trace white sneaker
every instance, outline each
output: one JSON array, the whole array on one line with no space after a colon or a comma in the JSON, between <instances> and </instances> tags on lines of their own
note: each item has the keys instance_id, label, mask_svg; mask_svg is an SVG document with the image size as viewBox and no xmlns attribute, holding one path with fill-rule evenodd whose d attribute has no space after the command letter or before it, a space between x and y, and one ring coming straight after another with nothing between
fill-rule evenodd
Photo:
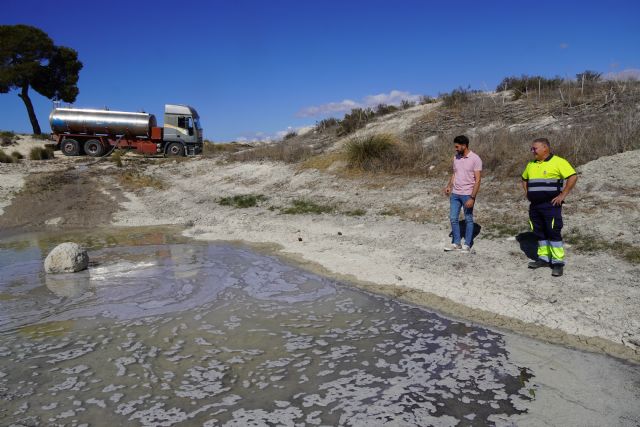
<instances>
[{"instance_id":1,"label":"white sneaker","mask_svg":"<svg viewBox=\"0 0 640 427\"><path fill-rule=\"evenodd\" d=\"M460 249L462 253L463 252L471 252L471 250L470 246L469 246L465 244L463 244Z\"/></svg>"},{"instance_id":2,"label":"white sneaker","mask_svg":"<svg viewBox=\"0 0 640 427\"><path fill-rule=\"evenodd\" d=\"M448 251L446 252L452 251L456 251L461 250L462 246L451 243L450 245L445 246L444 251Z\"/></svg>"}]
</instances>

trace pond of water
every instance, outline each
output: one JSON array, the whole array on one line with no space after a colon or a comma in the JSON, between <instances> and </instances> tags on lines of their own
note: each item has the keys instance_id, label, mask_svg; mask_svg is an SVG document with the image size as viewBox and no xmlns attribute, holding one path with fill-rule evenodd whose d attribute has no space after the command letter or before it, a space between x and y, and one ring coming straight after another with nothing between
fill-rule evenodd
<instances>
[{"instance_id":1,"label":"pond of water","mask_svg":"<svg viewBox=\"0 0 640 427\"><path fill-rule=\"evenodd\" d=\"M238 245L187 241L166 230L143 229L114 233L16 236L0 240L0 425L203 425L207 426L290 425L435 425L439 426L536 424L547 416L536 405L555 393L548 393L540 358L530 356L547 348L482 327L443 317L429 311L371 294L303 270L280 259ZM600 375L619 382L622 399L632 399L629 403L595 404L595 411L622 425L640 420L632 401L638 397L639 368L607 358L607 367ZM79 241L89 248L91 263L87 272L46 276L42 268L43 259L55 244L68 240ZM601 395L606 383L583 399ZM529 355L516 361L511 352ZM581 360L600 356L580 354ZM571 384L561 394L571 393Z\"/></svg>"}]
</instances>

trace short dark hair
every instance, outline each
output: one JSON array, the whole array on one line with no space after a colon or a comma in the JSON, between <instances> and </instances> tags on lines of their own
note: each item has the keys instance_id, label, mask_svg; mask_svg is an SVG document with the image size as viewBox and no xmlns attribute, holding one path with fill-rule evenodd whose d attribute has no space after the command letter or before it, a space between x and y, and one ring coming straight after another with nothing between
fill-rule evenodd
<instances>
[{"instance_id":1,"label":"short dark hair","mask_svg":"<svg viewBox=\"0 0 640 427\"><path fill-rule=\"evenodd\" d=\"M546 146L550 148L550 143L548 139L546 138L537 138L535 139L534 139L533 143L535 143L537 142L545 144Z\"/></svg>"},{"instance_id":2,"label":"short dark hair","mask_svg":"<svg viewBox=\"0 0 640 427\"><path fill-rule=\"evenodd\" d=\"M454 138L454 144L466 145L467 147L469 144L469 139L464 135L459 135Z\"/></svg>"}]
</instances>

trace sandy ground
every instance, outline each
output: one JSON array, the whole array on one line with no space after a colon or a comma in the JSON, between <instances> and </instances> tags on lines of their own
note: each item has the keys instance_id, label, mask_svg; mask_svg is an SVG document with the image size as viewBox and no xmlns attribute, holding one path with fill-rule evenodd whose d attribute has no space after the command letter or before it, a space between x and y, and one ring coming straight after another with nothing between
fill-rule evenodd
<instances>
[{"instance_id":1,"label":"sandy ground","mask_svg":"<svg viewBox=\"0 0 640 427\"><path fill-rule=\"evenodd\" d=\"M2 149L6 154L10 154L17 150L26 160L16 164L8 164L0 163L0 215L2 215L6 207L10 205L13 198L17 192L21 189L24 184L24 177L29 174L39 171L56 170L60 168L59 164L54 164L47 162L33 162L28 160L30 150L35 147L43 147L48 141L34 139L30 137L20 136L13 145L2 147Z\"/></svg>"},{"instance_id":2,"label":"sandy ground","mask_svg":"<svg viewBox=\"0 0 640 427\"><path fill-rule=\"evenodd\" d=\"M301 170L289 165L270 163L237 163L222 165L214 158L136 165L141 171L162 180L168 188L123 192L115 178L121 171L112 162L69 158L59 155L54 161L0 165L0 198L6 214L0 217L0 226L53 227L109 223L120 226L179 224L187 226L186 235L199 239L244 241L261 250L274 251L310 269L379 292L439 310L447 314L518 332L549 341L601 352L640 362L640 267L610 253L580 253L568 248L568 263L563 278L552 278L548 269L527 270L527 256L535 242L516 240L514 234L490 238L490 224L500 223L501 218L515 219L523 232L527 230L527 203L519 192L519 182L505 183L485 179L476 207L476 221L485 228L476 240L475 253L444 253L443 246L449 241L448 200L440 193L446 179L358 177L346 178L315 170ZM580 168L577 190L570 195L565 211L565 230L575 228L610 240L638 246L640 229L640 205L638 189L640 150L597 160ZM51 196L56 202L37 212L37 220L14 221L13 217L27 218L36 208L25 203L28 194L8 208L18 190L31 178L56 171L66 171L65 190ZM334 207L333 213L292 215L279 212L295 199L305 199ZM268 198L256 207L241 209L219 205L219 198L239 194L261 194ZM92 193L92 198L83 197L80 211L68 189L75 184L77 195ZM362 216L353 216L356 209L367 212Z\"/></svg>"},{"instance_id":3,"label":"sandy ground","mask_svg":"<svg viewBox=\"0 0 640 427\"><path fill-rule=\"evenodd\" d=\"M267 163L248 163L217 165L214 160L201 160L148 167L146 172L171 184L167 191L147 190L137 194L126 194L129 200L113 218L116 225L181 224L189 227L186 234L199 239L244 241L272 249L313 269L372 289L434 308L453 315L513 330L551 341L603 352L636 361L640 360L640 268L608 253L580 254L568 249L568 263L563 278L552 278L548 269L530 270L526 268L527 253L536 242L519 241L513 236L495 238L477 237L474 254L446 253L442 249L448 241L447 201L440 193L444 180L397 179L381 182L379 178L364 177L347 179L314 170L298 170L287 165ZM640 211L634 183L640 177L637 169L619 167L623 162L640 163L640 151L598 160L582 168L579 183L566 208L566 227L597 233L603 238L638 244ZM481 225L507 214L518 216L526 232L527 204L518 191L518 183L503 184L486 180L475 214ZM300 198L336 207L332 214L284 215L279 210ZM265 195L268 199L258 207L243 209L220 206L219 197L248 193ZM602 174L609 176L607 191L600 191ZM348 215L355 209L367 210L364 216ZM482 202L483 193L492 201Z\"/></svg>"}]
</instances>

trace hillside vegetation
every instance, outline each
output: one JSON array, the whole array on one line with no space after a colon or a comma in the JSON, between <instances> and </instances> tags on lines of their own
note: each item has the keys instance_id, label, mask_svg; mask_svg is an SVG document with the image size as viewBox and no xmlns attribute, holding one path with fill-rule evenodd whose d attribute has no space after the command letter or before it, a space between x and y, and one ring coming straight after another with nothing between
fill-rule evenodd
<instances>
[{"instance_id":1,"label":"hillside vegetation","mask_svg":"<svg viewBox=\"0 0 640 427\"><path fill-rule=\"evenodd\" d=\"M483 92L459 88L435 98L423 97L420 103L403 102L400 106L379 105L376 109L354 109L342 119L330 118L318 122L312 131L301 135L290 133L282 141L251 146L235 144L212 144L209 156L220 156L222 162L237 161L268 160L299 164L304 167L380 174L428 176L439 175L448 169L452 140L455 135L465 133L471 138L471 149L482 155L486 174L501 177L516 176L530 156L528 146L534 137L546 137L551 140L554 152L578 166L600 157L640 148L640 81L602 81L598 73L587 71L571 81L537 76L507 77L499 84L495 92Z\"/></svg>"}]
</instances>

